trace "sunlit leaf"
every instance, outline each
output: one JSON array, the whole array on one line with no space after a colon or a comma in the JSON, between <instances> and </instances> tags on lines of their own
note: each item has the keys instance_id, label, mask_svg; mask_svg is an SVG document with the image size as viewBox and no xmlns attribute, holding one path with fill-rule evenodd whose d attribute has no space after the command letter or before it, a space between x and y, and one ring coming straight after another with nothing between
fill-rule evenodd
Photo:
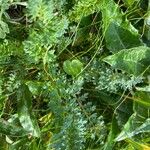
<instances>
[{"instance_id":1,"label":"sunlit leaf","mask_svg":"<svg viewBox=\"0 0 150 150\"><path fill-rule=\"evenodd\" d=\"M81 72L83 68L83 64L78 60L71 60L73 61L66 60L63 65L63 68L65 72L69 75L76 76Z\"/></svg>"},{"instance_id":2,"label":"sunlit leaf","mask_svg":"<svg viewBox=\"0 0 150 150\"><path fill-rule=\"evenodd\" d=\"M139 47L133 47L135 48L121 50L121 51L113 55L107 56L109 57L104 58L104 61L108 63L114 68L119 69L125 71L130 74L139 75L142 73L149 67L150 63L150 49L149 47L141 46Z\"/></svg>"},{"instance_id":3,"label":"sunlit leaf","mask_svg":"<svg viewBox=\"0 0 150 150\"><path fill-rule=\"evenodd\" d=\"M150 147L144 144L142 144L133 140L129 139L125 140L129 143L130 143L130 144L133 148L133 150L137 149L138 150L149 150L150 148ZM127 150L128 150L128 149L127 148ZM130 149L129 148L129 150L130 150Z\"/></svg>"},{"instance_id":4,"label":"sunlit leaf","mask_svg":"<svg viewBox=\"0 0 150 150\"><path fill-rule=\"evenodd\" d=\"M150 131L150 124L149 113L150 109L145 107L144 106L140 104L135 101L134 104L134 114L132 115L124 126L124 127L120 134L117 136L116 141L120 141L128 138L132 138L132 137L141 133L149 133Z\"/></svg>"}]
</instances>

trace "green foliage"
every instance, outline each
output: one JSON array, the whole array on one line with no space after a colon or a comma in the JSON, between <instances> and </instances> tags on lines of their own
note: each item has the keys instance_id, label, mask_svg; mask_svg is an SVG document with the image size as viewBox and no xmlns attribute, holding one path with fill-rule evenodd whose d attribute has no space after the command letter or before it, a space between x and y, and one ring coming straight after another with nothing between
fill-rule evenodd
<instances>
[{"instance_id":1,"label":"green foliage","mask_svg":"<svg viewBox=\"0 0 150 150\"><path fill-rule=\"evenodd\" d=\"M125 49L138 46L143 45L139 37L138 32L126 18L125 14L124 14L113 0L107 0L103 2L102 12L103 22L103 33L105 37L106 43L107 48L114 53L117 52L122 49Z\"/></svg>"},{"instance_id":2,"label":"green foliage","mask_svg":"<svg viewBox=\"0 0 150 150\"><path fill-rule=\"evenodd\" d=\"M150 59L150 22L149 24L150 1L138 0L38 0L0 0L0 104L0 150L106 150L143 150L150 149L150 118L149 114L150 104Z\"/></svg>"},{"instance_id":3,"label":"green foliage","mask_svg":"<svg viewBox=\"0 0 150 150\"><path fill-rule=\"evenodd\" d=\"M127 49L123 50L115 54L104 59L104 61L108 62L112 67L123 70L130 74L137 76L141 74L146 70L150 63L149 59L150 55L150 48L148 47L139 47L141 46L129 49Z\"/></svg>"},{"instance_id":4,"label":"green foliage","mask_svg":"<svg viewBox=\"0 0 150 150\"><path fill-rule=\"evenodd\" d=\"M82 63L78 60L71 60L73 61L66 60L63 64L63 68L66 73L70 75L75 76L77 75L82 71L83 67Z\"/></svg>"},{"instance_id":5,"label":"green foliage","mask_svg":"<svg viewBox=\"0 0 150 150\"><path fill-rule=\"evenodd\" d=\"M9 29L7 23L4 22L4 16L6 15L5 11L9 8L9 2L8 4L9 0L1 0L0 3L0 38L4 39L5 38L7 33L9 33Z\"/></svg>"},{"instance_id":6,"label":"green foliage","mask_svg":"<svg viewBox=\"0 0 150 150\"><path fill-rule=\"evenodd\" d=\"M79 21L84 17L94 13L94 12L98 12L100 10L102 2L97 0L79 0L78 2L77 0L77 4L76 2L74 8L73 6L73 11L70 12L70 15L71 19L78 21Z\"/></svg>"},{"instance_id":7,"label":"green foliage","mask_svg":"<svg viewBox=\"0 0 150 150\"><path fill-rule=\"evenodd\" d=\"M24 129L32 136L38 137L40 136L40 132L37 124L34 120L31 113L32 107L32 103L31 105L32 100L31 98L32 96L29 91L28 86L27 86L23 84L23 86L22 84L18 90L17 96L18 102L18 116L21 124Z\"/></svg>"}]
</instances>

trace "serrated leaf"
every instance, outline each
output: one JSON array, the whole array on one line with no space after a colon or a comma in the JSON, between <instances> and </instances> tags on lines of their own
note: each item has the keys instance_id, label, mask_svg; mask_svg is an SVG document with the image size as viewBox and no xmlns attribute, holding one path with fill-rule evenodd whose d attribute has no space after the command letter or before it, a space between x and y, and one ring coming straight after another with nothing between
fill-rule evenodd
<instances>
[{"instance_id":1,"label":"serrated leaf","mask_svg":"<svg viewBox=\"0 0 150 150\"><path fill-rule=\"evenodd\" d=\"M69 15L71 20L73 20L77 21L82 20L80 19L94 13L95 12L100 10L101 4L103 0L99 1L100 0L88 0L84 1L86 0L80 0L82 1L78 1L77 4L76 2L74 7L72 12L71 10Z\"/></svg>"},{"instance_id":2,"label":"serrated leaf","mask_svg":"<svg viewBox=\"0 0 150 150\"><path fill-rule=\"evenodd\" d=\"M105 58L104 57L104 61L108 63L114 68L118 69L123 70L130 74L137 75L135 76L139 75L145 71L150 64L150 48L145 46L142 46L138 47L133 47L135 48L121 50L121 51L113 55L109 56Z\"/></svg>"},{"instance_id":3,"label":"serrated leaf","mask_svg":"<svg viewBox=\"0 0 150 150\"><path fill-rule=\"evenodd\" d=\"M33 136L38 137L40 136L40 131L37 123L32 113L32 96L29 90L27 85L23 84L22 84L18 90L17 98L18 102L18 114L20 122L24 129Z\"/></svg>"}]
</instances>

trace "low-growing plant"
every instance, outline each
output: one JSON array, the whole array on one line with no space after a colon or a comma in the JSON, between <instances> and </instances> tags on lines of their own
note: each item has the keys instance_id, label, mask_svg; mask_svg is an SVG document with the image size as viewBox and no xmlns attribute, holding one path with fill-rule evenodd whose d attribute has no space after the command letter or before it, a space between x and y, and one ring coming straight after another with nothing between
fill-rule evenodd
<instances>
[{"instance_id":1,"label":"low-growing plant","mask_svg":"<svg viewBox=\"0 0 150 150\"><path fill-rule=\"evenodd\" d=\"M150 62L150 0L50 0L1 0L0 3L0 150L101 150L150 150Z\"/></svg>"}]
</instances>

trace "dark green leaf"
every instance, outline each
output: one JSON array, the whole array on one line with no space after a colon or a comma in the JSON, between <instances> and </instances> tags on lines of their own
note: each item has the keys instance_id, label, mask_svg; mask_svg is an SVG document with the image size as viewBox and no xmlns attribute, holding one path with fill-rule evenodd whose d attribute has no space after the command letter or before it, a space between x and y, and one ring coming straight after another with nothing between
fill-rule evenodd
<instances>
[{"instance_id":1,"label":"dark green leaf","mask_svg":"<svg viewBox=\"0 0 150 150\"><path fill-rule=\"evenodd\" d=\"M141 104L146 107L149 108L150 108L150 91L144 91L142 90L147 90L146 86L145 88L137 88L138 90L135 94L134 98L137 103Z\"/></svg>"},{"instance_id":2,"label":"dark green leaf","mask_svg":"<svg viewBox=\"0 0 150 150\"><path fill-rule=\"evenodd\" d=\"M114 139L115 139L117 134L118 134L119 131L118 128L119 130L118 126L117 121L114 117L112 120L111 128L108 136L107 141L104 146L104 150L113 150L114 145L115 143Z\"/></svg>"},{"instance_id":3,"label":"dark green leaf","mask_svg":"<svg viewBox=\"0 0 150 150\"><path fill-rule=\"evenodd\" d=\"M22 84L18 90L18 96L17 94L18 104L18 114L20 122L24 129L33 136L38 137L40 136L40 131L37 123L35 118L34 117L32 113L32 97L27 85L23 84Z\"/></svg>"},{"instance_id":4,"label":"dark green leaf","mask_svg":"<svg viewBox=\"0 0 150 150\"><path fill-rule=\"evenodd\" d=\"M26 136L28 134L23 128L12 124L7 122L7 121L2 120L4 119L0 119L0 133L7 135L14 136Z\"/></svg>"},{"instance_id":5,"label":"dark green leaf","mask_svg":"<svg viewBox=\"0 0 150 150\"><path fill-rule=\"evenodd\" d=\"M112 0L104 0L103 3L102 11L103 21L103 33L105 37L106 43L107 48L114 53L119 51L123 49L131 48L136 46L140 46L143 45L143 44L140 39L137 31L125 17L124 19L124 15L119 8L119 6Z\"/></svg>"}]
</instances>

